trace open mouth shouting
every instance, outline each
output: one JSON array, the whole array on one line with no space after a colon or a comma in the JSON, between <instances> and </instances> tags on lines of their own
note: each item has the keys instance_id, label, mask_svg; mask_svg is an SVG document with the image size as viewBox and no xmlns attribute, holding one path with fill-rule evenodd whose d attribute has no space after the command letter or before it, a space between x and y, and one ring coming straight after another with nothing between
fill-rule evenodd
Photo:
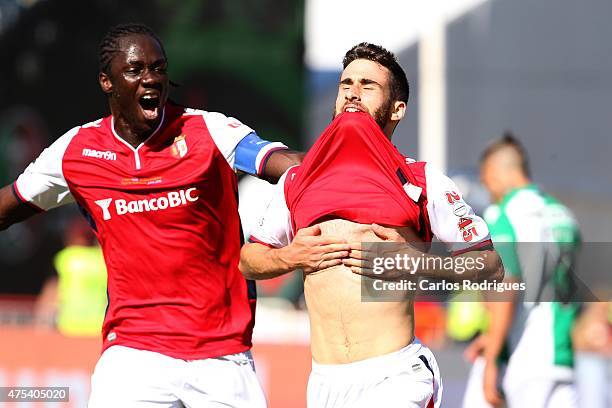
<instances>
[{"instance_id":1,"label":"open mouth shouting","mask_svg":"<svg viewBox=\"0 0 612 408\"><path fill-rule=\"evenodd\" d=\"M156 92L149 92L141 96L138 100L140 106L144 117L148 121L155 120L159 117L160 111L160 95Z\"/></svg>"}]
</instances>

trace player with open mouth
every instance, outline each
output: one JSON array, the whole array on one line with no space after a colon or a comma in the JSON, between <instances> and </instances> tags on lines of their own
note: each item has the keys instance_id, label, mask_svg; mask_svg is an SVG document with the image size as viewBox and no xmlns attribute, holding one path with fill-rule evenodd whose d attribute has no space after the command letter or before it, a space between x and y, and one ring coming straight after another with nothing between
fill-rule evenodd
<instances>
[{"instance_id":1,"label":"player with open mouth","mask_svg":"<svg viewBox=\"0 0 612 408\"><path fill-rule=\"evenodd\" d=\"M111 115L72 129L55 141L11 185L0 189L0 230L39 212L73 202L77 203L90 222L102 247L108 273L108 306L102 330L103 352L94 371L89 407L202 406L225 406L237 408L264 408L266 401L255 374L250 353L255 301L254 283L246 281L238 269L239 255L242 239L238 210L236 169L268 179L276 179L291 165L299 163L301 155L290 151L282 144L262 140L251 128L234 118L218 113L182 107L168 101L169 84L168 63L162 42L148 27L137 23L112 27L102 41L99 51L99 84L107 99Z\"/></svg>"}]
</instances>

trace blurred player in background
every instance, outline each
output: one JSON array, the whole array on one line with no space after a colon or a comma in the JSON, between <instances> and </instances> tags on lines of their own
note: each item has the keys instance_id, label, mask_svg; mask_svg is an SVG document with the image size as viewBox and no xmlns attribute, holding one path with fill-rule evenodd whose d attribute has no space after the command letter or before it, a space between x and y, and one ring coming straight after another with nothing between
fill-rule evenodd
<instances>
[{"instance_id":1,"label":"blurred player in background","mask_svg":"<svg viewBox=\"0 0 612 408\"><path fill-rule=\"evenodd\" d=\"M56 274L46 280L36 305L36 321L39 326L55 327L62 334L68 336L99 336L101 330L107 304L106 285L107 277L103 254L90 227L82 217L71 220L66 230L64 239L65 248L58 252L54 258L53 263Z\"/></svg>"},{"instance_id":2,"label":"blurred player in background","mask_svg":"<svg viewBox=\"0 0 612 408\"><path fill-rule=\"evenodd\" d=\"M103 327L103 353L93 373L89 407L199 406L264 407L266 402L255 374L250 352L255 304L255 283L246 281L238 269L241 236L238 212L235 169L276 180L290 165L299 163L299 155L287 151L284 145L261 140L252 129L233 118L217 113L185 108L168 101L169 82L167 58L161 40L147 27L137 23L112 27L102 41L99 50L99 84L108 101L111 115L68 131L42 153L13 184L0 190L0 230L40 212L73 202L77 203L90 222L102 247L108 273L108 308Z\"/></svg>"},{"instance_id":3,"label":"blurred player in background","mask_svg":"<svg viewBox=\"0 0 612 408\"><path fill-rule=\"evenodd\" d=\"M572 337L575 353L575 379L579 400L579 407L598 408L609 408L612 404L612 302L598 302L586 304L573 329Z\"/></svg>"},{"instance_id":4,"label":"blurred player in background","mask_svg":"<svg viewBox=\"0 0 612 408\"><path fill-rule=\"evenodd\" d=\"M580 241L579 227L570 211L554 198L543 192L531 181L525 148L511 134L507 134L487 147L481 157L481 178L494 203L484 213L485 220L489 226L491 237L503 261L508 281L525 282L526 288L524 299L516 297L513 301L491 301L487 306L492 317L485 335L476 339L467 352L475 361L465 396L464 407L501 406L503 397L499 390L500 385L509 408L577 407L577 398L573 381L573 355L571 339L571 329L577 313L577 305L568 301L572 290L572 276L576 254ZM500 364L509 356L506 371L501 379Z\"/></svg>"},{"instance_id":5,"label":"blurred player in background","mask_svg":"<svg viewBox=\"0 0 612 408\"><path fill-rule=\"evenodd\" d=\"M453 181L426 164L407 159L389 142L395 128L404 115L408 98L408 84L405 73L392 53L377 45L361 43L347 52L344 58L333 120L306 156L302 165L290 169L279 181L266 211L251 236L253 243L244 245L241 256L241 270L250 279L269 279L300 268L304 270L305 297L310 316L313 365L308 387L308 406L312 408L351 407L440 407L442 384L436 360L430 350L414 338L414 308L411 294L403 291L401 301L364 302L361 297L361 275L371 273L362 265L366 258L362 252L361 242L429 242L434 235L448 244L456 257L486 257L488 262L480 277L492 276L502 271L499 259L492 249L486 225L463 200ZM418 276L456 277L453 271L418 271ZM337 246L333 254L313 253L310 248L325 244ZM334 244L338 235L355 243L348 252L343 245ZM320 235L330 242L313 242L313 235ZM429 256L415 249L409 252L410 256Z\"/></svg>"}]
</instances>

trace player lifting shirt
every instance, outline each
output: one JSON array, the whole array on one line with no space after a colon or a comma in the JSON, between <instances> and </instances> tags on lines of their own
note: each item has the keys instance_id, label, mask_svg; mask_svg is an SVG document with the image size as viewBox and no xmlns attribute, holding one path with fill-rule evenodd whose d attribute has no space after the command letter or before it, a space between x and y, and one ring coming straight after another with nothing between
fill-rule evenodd
<instances>
[{"instance_id":1,"label":"player lifting shirt","mask_svg":"<svg viewBox=\"0 0 612 408\"><path fill-rule=\"evenodd\" d=\"M333 120L306 156L302 165L289 169L277 185L266 212L251 234L252 243L244 246L241 255L241 270L250 279L270 278L300 268L305 272L304 289L310 318L313 365L308 387L308 407L440 407L442 384L436 361L429 349L414 338L414 313L412 297L408 294L401 300L392 302L362 302L360 274L373 275L361 267L365 257L360 244L352 244L349 252L338 246L335 253L300 257L300 249L312 246L314 237L322 239L341 236L350 242L415 241L429 242L435 236L448 244L455 257L482 257L487 260L478 278L499 277L504 273L498 256L492 249L486 225L464 201L453 182L428 164L407 159L389 142L395 128L404 115L408 96L408 84L405 74L392 54L379 46L363 43L354 47L345 55ZM458 278L451 272L431 270L417 272L417 276L430 275L445 278ZM435 257L411 248L410 256Z\"/></svg>"}]
</instances>

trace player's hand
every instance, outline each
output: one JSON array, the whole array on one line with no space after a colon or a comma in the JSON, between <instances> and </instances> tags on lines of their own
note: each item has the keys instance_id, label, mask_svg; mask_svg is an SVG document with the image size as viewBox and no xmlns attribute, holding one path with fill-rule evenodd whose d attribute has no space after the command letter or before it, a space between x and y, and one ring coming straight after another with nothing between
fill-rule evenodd
<instances>
[{"instance_id":1,"label":"player's hand","mask_svg":"<svg viewBox=\"0 0 612 408\"><path fill-rule=\"evenodd\" d=\"M498 367L495 362L487 361L485 366L483 387L484 389L484 395L487 402L495 407L500 407L503 401L501 397L497 386L498 384Z\"/></svg>"},{"instance_id":2,"label":"player's hand","mask_svg":"<svg viewBox=\"0 0 612 408\"><path fill-rule=\"evenodd\" d=\"M421 253L414 248L406 244L407 240L393 228L389 228L373 223L371 227L372 232L382 241L379 245L379 242L367 244L357 243L352 243L349 255L350 256L343 260L343 264L351 269L353 273L368 277L375 279L392 280L397 280L408 278L405 270L393 269L386 269L381 273L380 266L375 269L374 258L394 258L398 254L410 256L417 256Z\"/></svg>"},{"instance_id":3,"label":"player's hand","mask_svg":"<svg viewBox=\"0 0 612 408\"><path fill-rule=\"evenodd\" d=\"M404 237L398 233L395 229L389 228L384 227L375 223L371 224L371 228L374 233L378 237L384 241L393 242L398 242L405 243L406 241Z\"/></svg>"},{"instance_id":4,"label":"player's hand","mask_svg":"<svg viewBox=\"0 0 612 408\"><path fill-rule=\"evenodd\" d=\"M301 269L307 274L342 264L342 258L349 256L350 246L343 238L330 236L322 237L320 227L317 225L298 230L291 244L283 248L280 256L284 263L291 269Z\"/></svg>"},{"instance_id":5,"label":"player's hand","mask_svg":"<svg viewBox=\"0 0 612 408\"><path fill-rule=\"evenodd\" d=\"M483 354L486 344L486 336L481 334L472 341L468 346L464 352L464 358L472 364L479 356Z\"/></svg>"},{"instance_id":6,"label":"player's hand","mask_svg":"<svg viewBox=\"0 0 612 408\"><path fill-rule=\"evenodd\" d=\"M348 257L342 260L344 266L350 268L353 273L370 278L391 281L396 281L404 279L415 279L414 270L410 269L406 269L404 263L400 262L403 265L396 265L395 263L398 256L403 259L403 257L418 257L422 255L422 252L408 244L396 242L380 243L351 243ZM391 260L394 266L390 267L384 262L387 260Z\"/></svg>"},{"instance_id":7,"label":"player's hand","mask_svg":"<svg viewBox=\"0 0 612 408\"><path fill-rule=\"evenodd\" d=\"M362 244L361 242L354 242L349 244L349 252L346 258L342 259L343 265L351 269L352 272L357 274L366 276L375 275L373 268L373 260L377 253L371 251L371 246Z\"/></svg>"}]
</instances>

